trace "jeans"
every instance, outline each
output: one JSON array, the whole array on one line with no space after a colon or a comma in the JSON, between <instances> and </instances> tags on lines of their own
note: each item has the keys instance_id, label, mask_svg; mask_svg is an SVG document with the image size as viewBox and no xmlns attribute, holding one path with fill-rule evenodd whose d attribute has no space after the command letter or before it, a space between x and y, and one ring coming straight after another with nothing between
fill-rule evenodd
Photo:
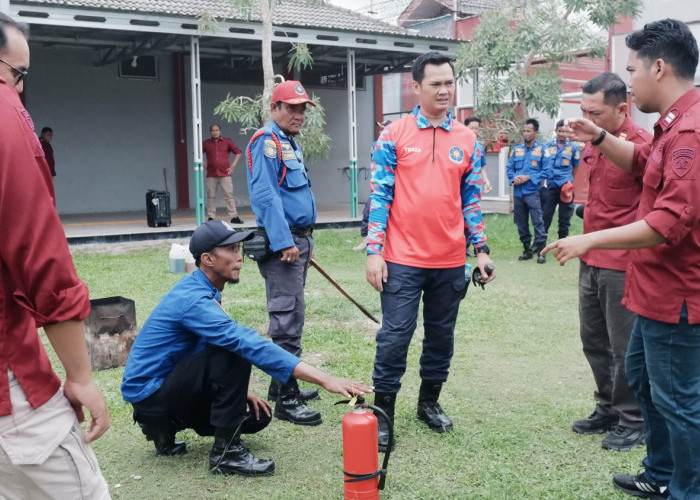
<instances>
[{"instance_id":1,"label":"jeans","mask_svg":"<svg viewBox=\"0 0 700 500\"><path fill-rule=\"evenodd\" d=\"M686 308L684 304L679 324L665 323L638 316L631 335L626 361L627 380L637 396L647 427L647 455L643 462L648 480L657 485L668 485L671 499L700 500L700 324L688 325Z\"/></svg>"},{"instance_id":2,"label":"jeans","mask_svg":"<svg viewBox=\"0 0 700 500\"><path fill-rule=\"evenodd\" d=\"M382 324L376 335L376 357L372 376L376 392L397 393L401 387L400 380L405 372L408 349L417 324L417 318L421 293L423 298L424 336L420 361L420 376L422 380L442 382L447 380L451 360L454 350L454 330L460 302L465 296L467 287L463 267L440 269L427 269L401 265L387 262L388 278L380 295L383 315Z\"/></svg>"},{"instance_id":3,"label":"jeans","mask_svg":"<svg viewBox=\"0 0 700 500\"><path fill-rule=\"evenodd\" d=\"M544 226L541 204L540 192L536 192L528 195L514 198L514 219L519 235L520 240L526 249L530 248L532 236L529 228L528 215L532 221L533 228L535 233L534 243L543 247L547 237Z\"/></svg>"}]
</instances>

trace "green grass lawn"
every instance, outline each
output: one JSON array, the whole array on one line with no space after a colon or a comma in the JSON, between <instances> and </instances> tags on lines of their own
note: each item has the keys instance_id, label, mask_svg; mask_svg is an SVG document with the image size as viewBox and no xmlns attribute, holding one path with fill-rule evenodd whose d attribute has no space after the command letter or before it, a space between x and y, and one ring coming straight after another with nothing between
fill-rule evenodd
<instances>
[{"instance_id":1,"label":"green grass lawn","mask_svg":"<svg viewBox=\"0 0 700 500\"><path fill-rule=\"evenodd\" d=\"M645 449L624 453L602 450L600 436L580 436L571 431L571 422L588 415L594 409L592 376L582 353L578 331L577 292L577 261L561 268L551 256L545 265L516 260L521 250L511 217L487 215L487 234L499 277L484 290L471 288L460 308L451 373L440 401L454 422L454 431L438 436L415 418L422 327L417 329L410 348L408 368L398 400L395 420L397 440L382 498L398 499L624 499L612 486L611 476L616 473L637 473ZM310 403L323 414L324 424L309 429L276 420L264 432L243 439L255 455L276 460L276 474L268 478L213 477L207 472L208 454L212 441L188 431L178 434L187 441L189 453L179 457L158 457L131 418L131 406L122 401L119 389L123 369L95 372L97 382L107 396L113 426L94 446L113 498L154 499L184 498L337 499L343 496L341 422L346 406L332 406L340 397L322 391L322 400ZM304 335L304 360L332 373L371 382L376 327L314 270L310 269L306 288L307 311ZM135 300L139 326L179 276L168 273L168 242L156 247L112 255L73 248L78 273L89 287L93 298L121 295ZM316 231L316 260L377 317L381 314L378 295L364 279L364 255L350 250L360 238L357 229ZM223 305L233 318L264 333L267 325L263 282L253 262L245 261L240 284L225 289ZM254 369L253 389L262 395L270 378ZM581 231L581 219L573 218L572 234Z\"/></svg>"}]
</instances>

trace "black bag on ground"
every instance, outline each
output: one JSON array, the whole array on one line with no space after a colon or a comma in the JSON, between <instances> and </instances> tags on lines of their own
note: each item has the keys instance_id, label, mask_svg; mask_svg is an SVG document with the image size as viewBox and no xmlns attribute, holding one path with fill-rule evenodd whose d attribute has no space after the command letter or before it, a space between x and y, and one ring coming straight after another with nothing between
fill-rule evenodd
<instances>
[{"instance_id":1,"label":"black bag on ground","mask_svg":"<svg viewBox=\"0 0 700 500\"><path fill-rule=\"evenodd\" d=\"M162 191L148 190L146 194L147 223L149 227L169 227L171 224L170 197L170 193L167 191Z\"/></svg>"},{"instance_id":2,"label":"black bag on ground","mask_svg":"<svg viewBox=\"0 0 700 500\"><path fill-rule=\"evenodd\" d=\"M265 230L263 229L256 229L254 232L253 237L243 242L243 251L245 256L255 261L261 262L273 254L270 248L270 243Z\"/></svg>"}]
</instances>

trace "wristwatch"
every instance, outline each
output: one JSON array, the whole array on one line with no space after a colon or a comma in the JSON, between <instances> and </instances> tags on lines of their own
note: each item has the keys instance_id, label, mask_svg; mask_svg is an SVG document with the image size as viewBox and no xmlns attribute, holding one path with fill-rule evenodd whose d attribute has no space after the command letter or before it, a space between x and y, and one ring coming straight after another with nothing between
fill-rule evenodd
<instances>
[{"instance_id":1,"label":"wristwatch","mask_svg":"<svg viewBox=\"0 0 700 500\"><path fill-rule=\"evenodd\" d=\"M601 128L601 132L599 136L596 140L592 141L591 143L593 146L597 146L602 143L607 134L606 130Z\"/></svg>"},{"instance_id":2,"label":"wristwatch","mask_svg":"<svg viewBox=\"0 0 700 500\"><path fill-rule=\"evenodd\" d=\"M483 245L479 247L475 247L475 250L476 254L483 253L487 254L488 256L490 253L490 249L488 245L486 244Z\"/></svg>"}]
</instances>

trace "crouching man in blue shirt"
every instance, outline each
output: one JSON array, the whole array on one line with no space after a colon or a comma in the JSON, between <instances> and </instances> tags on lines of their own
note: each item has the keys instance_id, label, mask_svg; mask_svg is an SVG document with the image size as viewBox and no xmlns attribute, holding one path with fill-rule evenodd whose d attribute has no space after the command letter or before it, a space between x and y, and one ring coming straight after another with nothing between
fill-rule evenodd
<instances>
[{"instance_id":1,"label":"crouching man in blue shirt","mask_svg":"<svg viewBox=\"0 0 700 500\"><path fill-rule=\"evenodd\" d=\"M215 437L210 456L210 470L213 474L268 475L274 473L274 461L256 458L241 442L240 433L255 433L266 427L271 421L271 406L264 400L248 391L251 368L253 364L284 384L292 377L320 385L328 391L348 397L372 392L373 388L357 381L335 377L311 366L259 335L256 331L239 325L221 308L221 294L226 283L237 283L243 260L240 243L252 236L252 231L236 232L225 221L213 220L198 227L191 236L190 247L198 269L183 278L166 294L147 319L134 343L126 364L121 388L123 399L133 405L134 417L148 440L154 440L156 455L177 455L186 453L185 442L175 440L175 432L189 427L200 435Z\"/></svg>"}]
</instances>

